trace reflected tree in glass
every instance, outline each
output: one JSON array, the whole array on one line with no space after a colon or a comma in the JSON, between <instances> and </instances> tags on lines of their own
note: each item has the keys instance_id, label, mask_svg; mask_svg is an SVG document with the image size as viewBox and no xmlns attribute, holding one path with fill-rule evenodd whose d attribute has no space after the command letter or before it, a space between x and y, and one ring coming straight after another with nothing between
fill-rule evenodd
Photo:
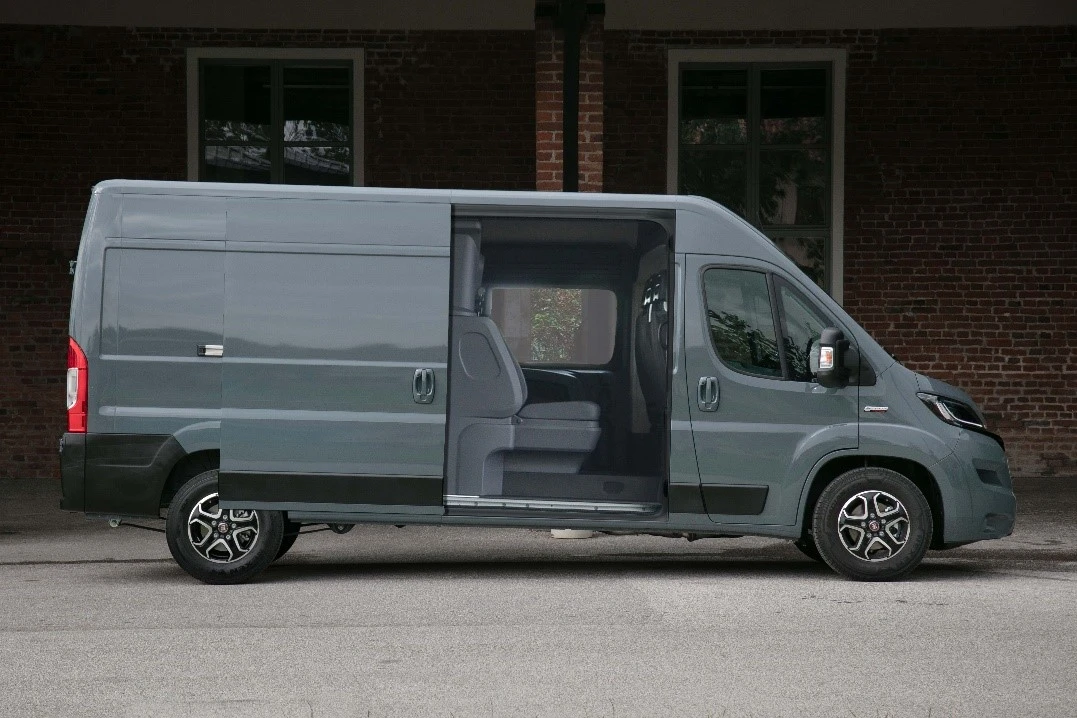
<instances>
[{"instance_id":1,"label":"reflected tree in glass","mask_svg":"<svg viewBox=\"0 0 1077 718\"><path fill-rule=\"evenodd\" d=\"M781 376L781 367L777 342L749 324L746 320L732 313L708 309L707 314L712 339L719 356L725 361L747 372L772 376Z\"/></svg>"}]
</instances>

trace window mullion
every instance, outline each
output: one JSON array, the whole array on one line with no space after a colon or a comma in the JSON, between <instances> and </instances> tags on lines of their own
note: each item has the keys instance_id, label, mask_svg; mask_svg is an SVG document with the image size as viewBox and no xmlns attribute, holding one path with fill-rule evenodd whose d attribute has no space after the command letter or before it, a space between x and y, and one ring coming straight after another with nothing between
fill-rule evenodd
<instances>
[{"instance_id":1,"label":"window mullion","mask_svg":"<svg viewBox=\"0 0 1077 718\"><path fill-rule=\"evenodd\" d=\"M746 160L746 209L747 219L752 225L757 227L761 226L759 211L760 134L759 129L761 112L760 105L761 100L760 91L760 73L758 64L754 63L748 67L748 97L746 117L747 124L748 156Z\"/></svg>"},{"instance_id":2,"label":"window mullion","mask_svg":"<svg viewBox=\"0 0 1077 718\"><path fill-rule=\"evenodd\" d=\"M206 64L205 60L200 59L198 62L198 81L199 85L198 90L198 165L197 180L204 180L206 172L205 170L206 162L206 123L204 118L206 110L206 82L205 78L206 72L205 68Z\"/></svg>"},{"instance_id":3,"label":"window mullion","mask_svg":"<svg viewBox=\"0 0 1077 718\"><path fill-rule=\"evenodd\" d=\"M283 77L283 62L278 60L271 63L271 106L270 129L271 174L270 181L274 183L284 183L284 158Z\"/></svg>"}]
</instances>

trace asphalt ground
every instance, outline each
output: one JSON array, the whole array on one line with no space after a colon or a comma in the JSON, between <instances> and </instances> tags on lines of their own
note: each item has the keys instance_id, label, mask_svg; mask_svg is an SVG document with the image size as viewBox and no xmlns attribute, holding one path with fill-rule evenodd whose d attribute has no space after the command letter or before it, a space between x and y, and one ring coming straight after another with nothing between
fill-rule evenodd
<instances>
[{"instance_id":1,"label":"asphalt ground","mask_svg":"<svg viewBox=\"0 0 1077 718\"><path fill-rule=\"evenodd\" d=\"M305 536L255 583L224 588L199 584L174 565L161 534L119 528L58 511L58 483L0 479L0 716L455 716L698 716L702 717L825 716L868 718L907 716L1077 716L1077 478L1020 481L1018 527L1010 538L930 554L919 570L902 583L852 583L803 557L787 542L754 538L687 541L641 536L599 536L583 540L555 540L544 530L361 526L343 537L325 531Z\"/></svg>"}]
</instances>

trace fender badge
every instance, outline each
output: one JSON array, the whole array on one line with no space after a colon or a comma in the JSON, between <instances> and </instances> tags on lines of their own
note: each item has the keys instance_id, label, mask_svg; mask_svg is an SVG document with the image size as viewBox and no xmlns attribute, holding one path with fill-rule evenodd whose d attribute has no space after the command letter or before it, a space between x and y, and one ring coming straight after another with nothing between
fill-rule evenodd
<instances>
[{"instance_id":1,"label":"fender badge","mask_svg":"<svg viewBox=\"0 0 1077 718\"><path fill-rule=\"evenodd\" d=\"M889 406L872 406L868 405L863 408L863 411L869 413L880 413L888 411Z\"/></svg>"}]
</instances>

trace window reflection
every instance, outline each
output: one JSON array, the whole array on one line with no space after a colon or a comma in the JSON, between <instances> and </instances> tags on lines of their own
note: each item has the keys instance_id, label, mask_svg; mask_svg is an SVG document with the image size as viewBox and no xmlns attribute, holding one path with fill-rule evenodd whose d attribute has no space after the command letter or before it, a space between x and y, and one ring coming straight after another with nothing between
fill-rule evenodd
<instances>
[{"instance_id":1,"label":"window reflection","mask_svg":"<svg viewBox=\"0 0 1077 718\"><path fill-rule=\"evenodd\" d=\"M759 206L760 220L763 225L790 225L807 226L824 224L826 217L825 207L826 191L826 164L824 152L816 150L801 151L769 151L760 153Z\"/></svg>"},{"instance_id":2,"label":"window reflection","mask_svg":"<svg viewBox=\"0 0 1077 718\"><path fill-rule=\"evenodd\" d=\"M704 275L705 297L709 330L715 351L728 366L743 372L758 375L780 377L782 372L771 302L765 275L759 272L716 268L707 270Z\"/></svg>"}]
</instances>

